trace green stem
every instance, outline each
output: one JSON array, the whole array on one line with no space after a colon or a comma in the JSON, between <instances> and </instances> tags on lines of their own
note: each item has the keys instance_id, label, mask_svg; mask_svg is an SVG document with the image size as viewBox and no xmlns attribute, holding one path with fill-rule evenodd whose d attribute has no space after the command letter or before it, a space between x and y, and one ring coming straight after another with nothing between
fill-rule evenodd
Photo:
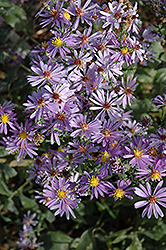
<instances>
[{"instance_id":1,"label":"green stem","mask_svg":"<svg viewBox=\"0 0 166 250\"><path fill-rule=\"evenodd\" d=\"M31 73L31 70L21 63L16 59L14 59L11 55L6 52L4 52L4 55L10 58L16 62L23 68L27 71Z\"/></svg>"}]
</instances>

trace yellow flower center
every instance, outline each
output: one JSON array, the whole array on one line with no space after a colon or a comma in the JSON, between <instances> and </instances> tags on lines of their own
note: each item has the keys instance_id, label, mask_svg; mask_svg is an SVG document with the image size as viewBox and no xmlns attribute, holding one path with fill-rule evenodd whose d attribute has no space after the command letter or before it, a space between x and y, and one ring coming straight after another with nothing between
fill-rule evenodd
<instances>
[{"instance_id":1,"label":"yellow flower center","mask_svg":"<svg viewBox=\"0 0 166 250\"><path fill-rule=\"evenodd\" d=\"M112 149L118 144L117 140L116 142L115 140L112 144Z\"/></svg>"},{"instance_id":2,"label":"yellow flower center","mask_svg":"<svg viewBox=\"0 0 166 250\"><path fill-rule=\"evenodd\" d=\"M121 54L126 55L128 52L128 47L124 48L121 49Z\"/></svg>"},{"instance_id":3,"label":"yellow flower center","mask_svg":"<svg viewBox=\"0 0 166 250\"><path fill-rule=\"evenodd\" d=\"M159 172L157 171L159 170L154 170L151 174L151 179L152 181L156 181L156 180L160 181L161 178L162 180L162 178Z\"/></svg>"},{"instance_id":4,"label":"yellow flower center","mask_svg":"<svg viewBox=\"0 0 166 250\"><path fill-rule=\"evenodd\" d=\"M114 192L114 197L116 197L122 199L124 196L125 191L122 190L124 189L116 189Z\"/></svg>"},{"instance_id":5,"label":"yellow flower center","mask_svg":"<svg viewBox=\"0 0 166 250\"><path fill-rule=\"evenodd\" d=\"M109 162L110 160L110 155L106 150L102 155L101 157L101 161L104 162Z\"/></svg>"},{"instance_id":6,"label":"yellow flower center","mask_svg":"<svg viewBox=\"0 0 166 250\"><path fill-rule=\"evenodd\" d=\"M19 134L19 138L23 139L24 140L27 138L28 134L24 131L23 131Z\"/></svg>"},{"instance_id":7,"label":"yellow flower center","mask_svg":"<svg viewBox=\"0 0 166 250\"><path fill-rule=\"evenodd\" d=\"M66 191L63 190L65 189L60 189L57 191L57 195L59 199L64 199L66 196Z\"/></svg>"},{"instance_id":8,"label":"yellow flower center","mask_svg":"<svg viewBox=\"0 0 166 250\"><path fill-rule=\"evenodd\" d=\"M1 116L1 121L2 123L6 123L10 120L9 119L8 115L4 115L6 114L2 115Z\"/></svg>"},{"instance_id":9,"label":"yellow flower center","mask_svg":"<svg viewBox=\"0 0 166 250\"><path fill-rule=\"evenodd\" d=\"M159 150L156 148L153 147L151 148L152 152L151 150L150 155L154 156L155 158L158 154Z\"/></svg>"},{"instance_id":10,"label":"yellow flower center","mask_svg":"<svg viewBox=\"0 0 166 250\"><path fill-rule=\"evenodd\" d=\"M55 38L52 43L54 43L52 44L56 47L60 47L62 45L63 41L58 37L59 38Z\"/></svg>"},{"instance_id":11,"label":"yellow flower center","mask_svg":"<svg viewBox=\"0 0 166 250\"><path fill-rule=\"evenodd\" d=\"M15 60L17 60L17 55L14 55L13 58Z\"/></svg>"},{"instance_id":12,"label":"yellow flower center","mask_svg":"<svg viewBox=\"0 0 166 250\"><path fill-rule=\"evenodd\" d=\"M71 20L70 15L68 12L63 12L64 18L67 20Z\"/></svg>"},{"instance_id":13,"label":"yellow flower center","mask_svg":"<svg viewBox=\"0 0 166 250\"><path fill-rule=\"evenodd\" d=\"M141 158L143 154L142 153L143 150L139 150L137 146L135 150L134 149L134 154L136 158Z\"/></svg>"},{"instance_id":14,"label":"yellow flower center","mask_svg":"<svg viewBox=\"0 0 166 250\"><path fill-rule=\"evenodd\" d=\"M90 185L90 186L94 187L98 185L99 181L98 177L94 178L96 177L92 176L91 179L88 180L88 181Z\"/></svg>"}]
</instances>

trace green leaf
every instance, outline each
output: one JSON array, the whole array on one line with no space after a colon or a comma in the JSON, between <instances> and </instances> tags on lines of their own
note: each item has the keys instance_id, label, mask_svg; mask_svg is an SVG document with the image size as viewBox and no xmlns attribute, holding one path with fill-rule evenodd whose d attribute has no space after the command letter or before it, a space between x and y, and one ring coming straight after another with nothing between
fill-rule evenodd
<instances>
[{"instance_id":1,"label":"green leaf","mask_svg":"<svg viewBox=\"0 0 166 250\"><path fill-rule=\"evenodd\" d=\"M0 14L11 27L19 31L26 30L27 25L27 21L26 12L20 7L12 3L8 0L0 0L0 7L4 7L2 8L0 8Z\"/></svg>"},{"instance_id":2,"label":"green leaf","mask_svg":"<svg viewBox=\"0 0 166 250\"><path fill-rule=\"evenodd\" d=\"M6 151L4 147L0 147L0 157L2 157L8 155L7 149Z\"/></svg>"},{"instance_id":3,"label":"green leaf","mask_svg":"<svg viewBox=\"0 0 166 250\"><path fill-rule=\"evenodd\" d=\"M8 188L6 184L5 183L1 177L0 184L1 182L0 189L0 194L3 195L10 196L12 193Z\"/></svg>"},{"instance_id":4,"label":"green leaf","mask_svg":"<svg viewBox=\"0 0 166 250\"><path fill-rule=\"evenodd\" d=\"M46 220L51 223L55 221L55 217L53 213L49 210L47 210L46 216Z\"/></svg>"},{"instance_id":5,"label":"green leaf","mask_svg":"<svg viewBox=\"0 0 166 250\"><path fill-rule=\"evenodd\" d=\"M90 230L87 230L82 234L80 238L80 242L77 248L75 249L78 250L82 250L86 249L87 245L88 247L89 245L92 241L92 229L88 229Z\"/></svg>"},{"instance_id":6,"label":"green leaf","mask_svg":"<svg viewBox=\"0 0 166 250\"><path fill-rule=\"evenodd\" d=\"M36 210L38 206L35 200L32 199L27 197L22 194L20 196L20 200L23 207L27 209L31 209Z\"/></svg>"},{"instance_id":7,"label":"green leaf","mask_svg":"<svg viewBox=\"0 0 166 250\"><path fill-rule=\"evenodd\" d=\"M9 167L9 166L4 164L3 166L3 170L5 177L5 178L7 181L11 178L17 175L17 171L13 168ZM0 166L2 165L1 163Z\"/></svg>"},{"instance_id":8,"label":"green leaf","mask_svg":"<svg viewBox=\"0 0 166 250\"><path fill-rule=\"evenodd\" d=\"M60 231L55 231L57 232L48 232L45 236L41 238L41 242L42 240L44 243L44 249L55 250L67 250L71 249L69 247L72 240L73 239L66 234Z\"/></svg>"},{"instance_id":9,"label":"green leaf","mask_svg":"<svg viewBox=\"0 0 166 250\"><path fill-rule=\"evenodd\" d=\"M18 214L18 211L14 204L13 200L12 199L8 199L7 202L6 208L11 212L16 213L14 214Z\"/></svg>"}]
</instances>

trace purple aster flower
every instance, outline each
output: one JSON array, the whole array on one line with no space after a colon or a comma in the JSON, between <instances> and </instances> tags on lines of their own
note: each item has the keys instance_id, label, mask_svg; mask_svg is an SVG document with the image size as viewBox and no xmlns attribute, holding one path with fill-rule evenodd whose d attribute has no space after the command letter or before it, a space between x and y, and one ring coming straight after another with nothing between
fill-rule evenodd
<instances>
[{"instance_id":1,"label":"purple aster flower","mask_svg":"<svg viewBox=\"0 0 166 250\"><path fill-rule=\"evenodd\" d=\"M125 155L122 156L125 158L132 158L129 163L134 167L137 163L139 169L144 169L145 166L151 165L152 159L152 158L149 153L150 147L149 143L143 136L139 137L138 135L136 139L135 135L132 139L131 144L130 142L130 147L126 146L125 147L125 151L126 149Z\"/></svg>"},{"instance_id":2,"label":"purple aster flower","mask_svg":"<svg viewBox=\"0 0 166 250\"><path fill-rule=\"evenodd\" d=\"M153 181L160 181L164 175L165 177L166 175L165 171L166 173L165 165L162 161L158 160L155 160L152 167L148 167L143 169L137 169L137 172L134 174L136 174L136 178L140 178L140 180L145 179L145 181L148 181L150 179Z\"/></svg>"},{"instance_id":3,"label":"purple aster flower","mask_svg":"<svg viewBox=\"0 0 166 250\"><path fill-rule=\"evenodd\" d=\"M113 122L110 118L108 121L105 120L100 133L96 133L92 136L93 142L102 143L103 145L103 147L105 147L111 142L118 141L123 135L123 133L124 132L116 130L120 127L121 124L115 120Z\"/></svg>"},{"instance_id":4,"label":"purple aster flower","mask_svg":"<svg viewBox=\"0 0 166 250\"><path fill-rule=\"evenodd\" d=\"M48 82L52 84L53 85L56 83L54 82L58 83L60 82L63 77L64 79L65 73L66 75L66 70L64 70L64 66L56 63L52 64L52 59L50 58L47 64L44 64L44 63L40 57L39 58L39 64L38 61L33 61L34 65L31 68L32 71L38 75L29 76L27 77L28 83L29 81L32 86L36 86L40 84L39 88L40 87Z\"/></svg>"},{"instance_id":5,"label":"purple aster flower","mask_svg":"<svg viewBox=\"0 0 166 250\"><path fill-rule=\"evenodd\" d=\"M75 53L71 56L70 57L68 56L65 57L65 60L68 66L67 65L67 70L71 70L78 69L82 70L86 68L87 63L91 61L93 57L92 57L91 53L87 52L88 53L84 53L84 51L80 50L78 54L77 50L74 50L73 53Z\"/></svg>"},{"instance_id":6,"label":"purple aster flower","mask_svg":"<svg viewBox=\"0 0 166 250\"><path fill-rule=\"evenodd\" d=\"M32 112L31 116L30 114L30 119L34 119L35 117L35 122L40 121L42 115L44 115L48 110L47 105L49 102L48 98L47 101L44 96L47 91L43 88L40 89L42 90L38 89L35 91L33 93L31 97L29 94L28 98L29 97L31 101L28 100L27 103L22 104L25 106L26 106L25 111L26 112Z\"/></svg>"},{"instance_id":7,"label":"purple aster flower","mask_svg":"<svg viewBox=\"0 0 166 250\"><path fill-rule=\"evenodd\" d=\"M130 107L131 106L131 102L136 99L133 95L134 90L135 92L136 87L138 84L137 82L136 84L137 77L133 78L135 76L133 75L130 77L128 74L127 79L125 83L123 76L122 79L122 85L121 92L122 96L121 96L123 103L123 108L125 109L127 107L127 103L128 103Z\"/></svg>"},{"instance_id":8,"label":"purple aster flower","mask_svg":"<svg viewBox=\"0 0 166 250\"><path fill-rule=\"evenodd\" d=\"M102 181L103 176L96 174L95 176L93 172L91 175L84 171L84 175L81 177L79 185L78 192L82 194L86 194L87 191L91 188L92 188L91 193L90 199L93 199L95 197L97 200L98 198L98 194L100 194L103 198L105 193L109 194L108 193L109 188L113 185L110 182L106 181Z\"/></svg>"},{"instance_id":9,"label":"purple aster flower","mask_svg":"<svg viewBox=\"0 0 166 250\"><path fill-rule=\"evenodd\" d=\"M56 36L54 37L53 37L49 43L49 45L47 49L48 53L50 57L55 57L57 53L58 51L63 59L65 59L66 53L71 53L70 49L67 47L73 47L75 44L75 40L74 35L70 35L70 33L68 30L63 36L62 32L52 31L52 33Z\"/></svg>"},{"instance_id":10,"label":"purple aster flower","mask_svg":"<svg viewBox=\"0 0 166 250\"><path fill-rule=\"evenodd\" d=\"M164 147L166 147L166 130L165 128L161 129L163 128L159 128L156 132L156 134L150 134L150 144L152 148L154 146L156 148L161 145Z\"/></svg>"},{"instance_id":11,"label":"purple aster flower","mask_svg":"<svg viewBox=\"0 0 166 250\"><path fill-rule=\"evenodd\" d=\"M61 103L63 103L67 102L68 98L74 94L74 91L69 89L70 85L68 82L69 81L64 80L63 81L61 80L61 85L55 84L52 86L45 85L45 88L48 92L45 93L44 96L47 100L48 99L51 103L49 103L47 107L48 107L48 110L51 104L52 103L57 104L57 107L59 107ZM59 109L55 108L55 106L54 104L54 108L56 112Z\"/></svg>"},{"instance_id":12,"label":"purple aster flower","mask_svg":"<svg viewBox=\"0 0 166 250\"><path fill-rule=\"evenodd\" d=\"M22 155L24 159L26 155L26 152L32 159L33 157L33 155L37 155L38 154L34 151L39 149L35 148L35 144L33 143L29 143L29 141L33 141L34 127L30 125L32 125L32 123L28 123L28 120L26 120L25 125L24 127L22 123L20 124L22 125L17 124L17 129L16 126L13 130L9 130L14 134L11 137L3 138L5 142L6 146L6 151L7 149L9 154L14 154L17 152L19 152L17 157L17 161L19 161L21 158Z\"/></svg>"},{"instance_id":13,"label":"purple aster flower","mask_svg":"<svg viewBox=\"0 0 166 250\"><path fill-rule=\"evenodd\" d=\"M104 23L102 27L104 28L110 25L110 30L114 29L112 28L115 27L117 29L119 29L121 23L123 18L127 16L128 14L128 12L125 12L124 9L125 5L122 4L124 3L120 3L120 4L115 1L112 2L114 3L108 3L107 12L105 11L101 11L99 12L103 15L102 19L104 19ZM124 20L123 21L124 23Z\"/></svg>"},{"instance_id":14,"label":"purple aster flower","mask_svg":"<svg viewBox=\"0 0 166 250\"><path fill-rule=\"evenodd\" d=\"M91 157L90 153L93 153L98 151L98 148L93 145L95 144L85 142L85 141L78 142L74 140L72 141L74 142L69 142L69 144L71 147L75 147L74 148L73 150L72 148L68 150L68 153L72 153L84 156L85 158L85 154L89 159L92 159L92 155Z\"/></svg>"},{"instance_id":15,"label":"purple aster flower","mask_svg":"<svg viewBox=\"0 0 166 250\"><path fill-rule=\"evenodd\" d=\"M152 101L153 103L158 104L160 105L156 105L156 107L157 109L161 107L165 107L166 105L166 94L163 94L163 98L161 95L157 95Z\"/></svg>"},{"instance_id":16,"label":"purple aster flower","mask_svg":"<svg viewBox=\"0 0 166 250\"><path fill-rule=\"evenodd\" d=\"M60 26L60 22L63 21L64 18L60 14L62 11L62 9L64 1L63 0L60 6L59 1L60 0L58 0L54 6L53 1L50 1L46 4L44 6L40 11L41 12L37 13L37 16L44 18L40 24L43 28L44 27L52 23L51 27L53 27L55 25ZM41 13L43 9L45 12L46 13L42 14ZM70 18L71 17L67 18L70 19Z\"/></svg>"},{"instance_id":17,"label":"purple aster flower","mask_svg":"<svg viewBox=\"0 0 166 250\"><path fill-rule=\"evenodd\" d=\"M88 138L90 138L92 134L99 132L101 126L101 122L100 121L95 119L88 123L87 122L87 115L83 116L82 114L78 115L74 118L72 120L70 124L71 124L71 127L76 128L78 129L71 133L72 138L73 137L75 137L80 134L81 134L81 139L84 136Z\"/></svg>"},{"instance_id":18,"label":"purple aster flower","mask_svg":"<svg viewBox=\"0 0 166 250\"><path fill-rule=\"evenodd\" d=\"M73 34L74 40L75 38L75 43L74 47L75 49L79 48L80 49L81 47L81 51L84 51L85 49L90 50L93 52L94 50L94 44L96 40L100 38L101 34L101 32L100 31L96 32L91 35L90 35L92 31L92 27L90 25L89 29L84 29L83 33L82 33L78 30L77 29L76 34Z\"/></svg>"},{"instance_id":19,"label":"purple aster flower","mask_svg":"<svg viewBox=\"0 0 166 250\"><path fill-rule=\"evenodd\" d=\"M90 98L90 101L95 104L94 105L93 107L90 107L90 110L101 110L97 116L96 115L96 119L100 119L99 118L103 121L106 115L106 114L112 119L116 118L117 120L120 116L120 111L122 111L119 107L119 105L121 102L116 96L115 92L113 90L110 94L108 90L106 95L103 89L101 90L97 90L95 91L97 92L92 94L92 98Z\"/></svg>"},{"instance_id":20,"label":"purple aster flower","mask_svg":"<svg viewBox=\"0 0 166 250\"><path fill-rule=\"evenodd\" d=\"M81 0L77 0L77 3L73 3L71 2L69 7L65 10L71 14L71 15L76 16L76 19L73 25L72 26L72 30L76 30L78 27L80 21L81 19L81 23L84 23L84 20L88 25L92 26L92 17L94 8L97 7L97 4L92 4L94 5L89 6L91 2L91 0L88 0L85 2L83 7L81 7Z\"/></svg>"},{"instance_id":21,"label":"purple aster flower","mask_svg":"<svg viewBox=\"0 0 166 250\"><path fill-rule=\"evenodd\" d=\"M130 31L130 33L134 33L138 34L140 31L140 26L142 23L142 22L139 18L138 20L139 14L137 12L137 7L138 3L136 2L133 8L130 8L131 13L130 11L129 22L129 26L126 31L129 33Z\"/></svg>"},{"instance_id":22,"label":"purple aster flower","mask_svg":"<svg viewBox=\"0 0 166 250\"><path fill-rule=\"evenodd\" d=\"M72 190L76 187L76 183L72 182L72 183L69 182L69 178L66 182L64 177L62 178L53 178L55 179L51 180L50 185L45 185L43 192L41 196L37 196L34 198L39 198L39 200L42 196L42 201L41 199L40 202L43 202L46 206L52 210L56 210L54 214L55 216L59 214L60 214L61 218L65 212L66 214L66 218L69 219L70 215L71 214L75 219L75 216L73 210L73 209L78 208L78 204L76 204L80 202L80 199L77 199L75 196L75 191Z\"/></svg>"},{"instance_id":23,"label":"purple aster flower","mask_svg":"<svg viewBox=\"0 0 166 250\"><path fill-rule=\"evenodd\" d=\"M117 183L117 189L116 187L112 185L110 192L109 197L114 197L114 199L116 202L119 198L120 200L124 197L131 199L133 199L133 197L131 195L133 194L132 190L134 190L134 187L129 187L128 189L129 184L130 186L132 182L129 180L126 181L122 180L123 181L118 180Z\"/></svg>"},{"instance_id":24,"label":"purple aster flower","mask_svg":"<svg viewBox=\"0 0 166 250\"><path fill-rule=\"evenodd\" d=\"M17 126L16 122L17 118L15 118L16 114L10 111L8 114L7 112L5 113L2 111L0 111L0 133L3 133L4 131L4 134L7 134L7 125L11 126L9 127L13 129L14 129L15 126Z\"/></svg>"},{"instance_id":25,"label":"purple aster flower","mask_svg":"<svg viewBox=\"0 0 166 250\"><path fill-rule=\"evenodd\" d=\"M93 62L89 67L83 70L83 72L79 70L75 70L70 73L68 77L72 83L71 84L71 89L78 91L79 91L84 87L86 90L87 95L88 95L94 91L97 87L97 78L95 73L96 69L96 66Z\"/></svg>"},{"instance_id":26,"label":"purple aster flower","mask_svg":"<svg viewBox=\"0 0 166 250\"><path fill-rule=\"evenodd\" d=\"M115 77L123 74L121 71L122 63L114 63L114 61L112 61L110 55L109 56L106 50L104 50L104 52L99 51L98 54L97 56L96 54L97 61L95 62L98 68L97 67L98 86L103 82L107 81L112 80L116 83L117 81Z\"/></svg>"},{"instance_id":27,"label":"purple aster flower","mask_svg":"<svg viewBox=\"0 0 166 250\"><path fill-rule=\"evenodd\" d=\"M42 130L41 133L47 133L44 135L48 136L51 135L51 144L53 145L56 140L56 142L59 146L60 144L59 134L60 130L58 129L57 129L56 125L57 123L55 121L55 115L51 115L53 116L47 114L44 118L45 120L42 126Z\"/></svg>"},{"instance_id":28,"label":"purple aster flower","mask_svg":"<svg viewBox=\"0 0 166 250\"><path fill-rule=\"evenodd\" d=\"M166 188L161 188L163 184L163 181L160 181L157 185L153 193L152 192L150 184L147 181L146 184L146 189L143 185L139 184L139 186L140 188L135 187L135 194L146 199L147 200L141 201L139 201L134 204L134 206L136 209L141 207L146 206L142 213L142 217L145 217L146 213L149 220L150 219L152 215L152 211L154 215L157 220L159 215L160 216L163 217L164 215L159 206L158 205L158 204L166 208L166 203L165 205L166 199Z\"/></svg>"},{"instance_id":29,"label":"purple aster flower","mask_svg":"<svg viewBox=\"0 0 166 250\"><path fill-rule=\"evenodd\" d=\"M36 217L36 213L31 214L30 210L28 210L27 214L24 214L23 222L24 226L23 224L23 229L30 227L35 226L37 225L38 221L35 221L34 218Z\"/></svg>"},{"instance_id":30,"label":"purple aster flower","mask_svg":"<svg viewBox=\"0 0 166 250\"><path fill-rule=\"evenodd\" d=\"M148 133L144 131L147 129L146 128L141 126L141 125L139 122L138 124L136 120L133 120L135 121L129 120L128 123L126 121L124 125L125 127L125 133L130 139L133 135L140 134L144 134L144 135Z\"/></svg>"},{"instance_id":31,"label":"purple aster flower","mask_svg":"<svg viewBox=\"0 0 166 250\"><path fill-rule=\"evenodd\" d=\"M121 156L122 154L121 148L118 142L116 141L113 142L108 144L106 148L101 148L101 150L98 158L96 162L94 163L97 164L102 163L100 170L101 175L104 177L108 176L108 171L109 169L109 173L112 177L112 160L113 158Z\"/></svg>"},{"instance_id":32,"label":"purple aster flower","mask_svg":"<svg viewBox=\"0 0 166 250\"><path fill-rule=\"evenodd\" d=\"M11 101L7 102L5 102L1 105L0 103L0 114L3 113L8 113L12 112L14 108L14 104L11 103Z\"/></svg>"},{"instance_id":33,"label":"purple aster flower","mask_svg":"<svg viewBox=\"0 0 166 250\"><path fill-rule=\"evenodd\" d=\"M139 41L137 41L136 37L132 36L134 37L129 38L130 44L131 44L130 53L132 53L131 59L133 63L136 63L144 61L142 60L145 59L143 56L145 52L145 51L142 45Z\"/></svg>"}]
</instances>

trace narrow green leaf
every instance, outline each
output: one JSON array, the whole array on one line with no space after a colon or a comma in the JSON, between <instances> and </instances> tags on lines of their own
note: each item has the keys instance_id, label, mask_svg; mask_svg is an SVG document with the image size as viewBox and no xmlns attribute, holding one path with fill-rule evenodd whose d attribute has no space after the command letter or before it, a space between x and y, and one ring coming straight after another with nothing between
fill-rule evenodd
<instances>
[{"instance_id":1,"label":"narrow green leaf","mask_svg":"<svg viewBox=\"0 0 166 250\"><path fill-rule=\"evenodd\" d=\"M92 241L92 229L88 229L90 230L87 230L82 234L80 238L80 242L77 248L75 249L78 250L82 250L86 249L87 245L88 247L89 245Z\"/></svg>"}]
</instances>

